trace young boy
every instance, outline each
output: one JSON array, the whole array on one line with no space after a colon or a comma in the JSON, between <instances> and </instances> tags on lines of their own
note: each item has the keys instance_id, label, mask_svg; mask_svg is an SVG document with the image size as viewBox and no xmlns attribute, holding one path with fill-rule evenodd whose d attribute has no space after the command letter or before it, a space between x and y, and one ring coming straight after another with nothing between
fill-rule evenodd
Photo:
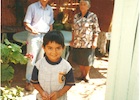
<instances>
[{"instance_id":1,"label":"young boy","mask_svg":"<svg viewBox=\"0 0 140 100\"><path fill-rule=\"evenodd\" d=\"M71 66L65 59L61 58L61 56L63 52L65 46L64 42L64 38L61 32L57 31L48 31L50 32L46 33L43 39L43 47L45 54L46 55L35 64L32 75L31 82L36 90L40 93L37 94L37 100L67 100L67 91L75 84L74 82L74 78L72 68Z\"/></svg>"}]
</instances>

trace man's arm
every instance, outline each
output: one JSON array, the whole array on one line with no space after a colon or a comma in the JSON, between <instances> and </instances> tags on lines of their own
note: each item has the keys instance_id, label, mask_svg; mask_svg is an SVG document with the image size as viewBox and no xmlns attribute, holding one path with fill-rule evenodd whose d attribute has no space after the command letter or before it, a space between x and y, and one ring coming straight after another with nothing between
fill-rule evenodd
<instances>
[{"instance_id":1,"label":"man's arm","mask_svg":"<svg viewBox=\"0 0 140 100\"><path fill-rule=\"evenodd\" d=\"M53 29L53 25L50 25L50 31L54 30Z\"/></svg>"},{"instance_id":2,"label":"man's arm","mask_svg":"<svg viewBox=\"0 0 140 100\"><path fill-rule=\"evenodd\" d=\"M38 33L29 23L25 22L24 21L24 25L26 29L30 31L30 32L34 34L38 34Z\"/></svg>"}]
</instances>

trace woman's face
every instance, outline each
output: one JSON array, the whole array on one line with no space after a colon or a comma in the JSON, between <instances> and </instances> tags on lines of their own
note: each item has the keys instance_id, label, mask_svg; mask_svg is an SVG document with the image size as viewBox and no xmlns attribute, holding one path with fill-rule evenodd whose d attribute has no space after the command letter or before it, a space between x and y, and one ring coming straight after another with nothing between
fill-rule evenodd
<instances>
[{"instance_id":1,"label":"woman's face","mask_svg":"<svg viewBox=\"0 0 140 100\"><path fill-rule=\"evenodd\" d=\"M81 1L79 5L80 7L80 11L83 12L87 12L89 8L89 6L87 2L88 1Z\"/></svg>"}]
</instances>

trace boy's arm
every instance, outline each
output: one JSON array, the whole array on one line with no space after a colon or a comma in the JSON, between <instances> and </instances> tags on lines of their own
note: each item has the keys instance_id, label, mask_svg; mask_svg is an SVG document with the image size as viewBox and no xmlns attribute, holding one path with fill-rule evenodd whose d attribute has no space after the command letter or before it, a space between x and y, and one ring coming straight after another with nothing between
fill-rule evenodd
<instances>
[{"instance_id":1,"label":"boy's arm","mask_svg":"<svg viewBox=\"0 0 140 100\"><path fill-rule=\"evenodd\" d=\"M48 100L49 96L48 93L43 90L39 83L38 78L38 72L39 72L36 66L35 65L32 73L32 77L30 82L32 83L34 87L40 94L43 100L46 99Z\"/></svg>"},{"instance_id":2,"label":"boy's arm","mask_svg":"<svg viewBox=\"0 0 140 100\"><path fill-rule=\"evenodd\" d=\"M67 85L62 88L62 89L58 91L58 97L60 97L66 93L72 86L69 86Z\"/></svg>"},{"instance_id":3,"label":"boy's arm","mask_svg":"<svg viewBox=\"0 0 140 100\"><path fill-rule=\"evenodd\" d=\"M33 84L34 88L40 93L43 100L46 99L48 100L49 98L49 96L47 92L46 92L41 88L40 84Z\"/></svg>"},{"instance_id":4,"label":"boy's arm","mask_svg":"<svg viewBox=\"0 0 140 100\"><path fill-rule=\"evenodd\" d=\"M50 100L55 100L60 97L64 95L74 84L75 86L74 79L72 68L71 68L69 72L65 75L66 79L64 87L58 91L51 93L50 98L52 99Z\"/></svg>"},{"instance_id":5,"label":"boy's arm","mask_svg":"<svg viewBox=\"0 0 140 100\"><path fill-rule=\"evenodd\" d=\"M33 84L34 88L41 94L45 91L41 88L40 84Z\"/></svg>"},{"instance_id":6,"label":"boy's arm","mask_svg":"<svg viewBox=\"0 0 140 100\"><path fill-rule=\"evenodd\" d=\"M72 86L71 86L65 85L67 86L64 86L61 90L51 93L50 98L52 99L50 100L55 100L60 97L64 95Z\"/></svg>"}]
</instances>

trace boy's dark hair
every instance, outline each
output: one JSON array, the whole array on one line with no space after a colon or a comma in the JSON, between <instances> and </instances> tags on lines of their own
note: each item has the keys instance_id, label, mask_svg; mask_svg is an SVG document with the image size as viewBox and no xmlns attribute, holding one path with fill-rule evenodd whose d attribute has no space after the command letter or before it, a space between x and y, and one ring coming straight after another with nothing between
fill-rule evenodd
<instances>
[{"instance_id":1,"label":"boy's dark hair","mask_svg":"<svg viewBox=\"0 0 140 100\"><path fill-rule=\"evenodd\" d=\"M53 31L49 31L48 34L47 32L43 38L43 45L45 48L45 44L46 45L50 42L55 42L61 45L62 45L63 49L65 46L64 41L64 37L62 33L59 31L55 31L57 30Z\"/></svg>"}]
</instances>

